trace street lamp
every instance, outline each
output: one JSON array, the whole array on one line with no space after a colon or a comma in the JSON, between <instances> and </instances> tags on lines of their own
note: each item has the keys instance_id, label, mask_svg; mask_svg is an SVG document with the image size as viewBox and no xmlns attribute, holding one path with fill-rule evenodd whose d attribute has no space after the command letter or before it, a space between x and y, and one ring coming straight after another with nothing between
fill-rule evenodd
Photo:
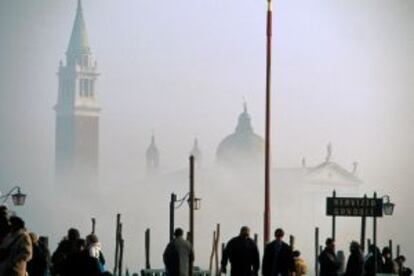
<instances>
[{"instance_id":1,"label":"street lamp","mask_svg":"<svg viewBox=\"0 0 414 276\"><path fill-rule=\"evenodd\" d=\"M179 209L184 203L186 200L189 205L190 208L191 206L190 197L190 193L188 193L182 197L183 198L177 200L177 195L173 193L171 193L170 208L170 242L173 238L174 227L175 215L175 209ZM193 202L194 210L200 210L201 208L201 198L200 198L195 197Z\"/></svg>"},{"instance_id":2,"label":"street lamp","mask_svg":"<svg viewBox=\"0 0 414 276\"><path fill-rule=\"evenodd\" d=\"M201 208L201 198L194 198L194 203L193 207L194 205L194 210L200 210ZM189 205L190 203L190 198L188 201Z\"/></svg>"},{"instance_id":3,"label":"street lamp","mask_svg":"<svg viewBox=\"0 0 414 276\"><path fill-rule=\"evenodd\" d=\"M0 200L3 200L3 204L7 201L10 196L11 196L13 203L16 206L23 206L25 203L26 198L26 194L21 193L21 189L19 186L15 186L6 194L2 196L0 196ZM17 192L13 194L13 193L16 189L17 191Z\"/></svg>"},{"instance_id":4,"label":"street lamp","mask_svg":"<svg viewBox=\"0 0 414 276\"><path fill-rule=\"evenodd\" d=\"M385 200L385 202L383 204L383 210L384 214L388 216L392 215L394 210L395 204L391 202L390 201L390 197L387 195L385 195L381 198Z\"/></svg>"},{"instance_id":5,"label":"street lamp","mask_svg":"<svg viewBox=\"0 0 414 276\"><path fill-rule=\"evenodd\" d=\"M387 195L385 195L381 197L382 210L385 215L389 216L393 214L393 212L395 204L390 202L390 197ZM375 215L373 218L373 238L374 246L376 249L377 243L376 239L377 233L377 220L376 222L377 217ZM374 250L374 275L377 275L377 250ZM374 195L374 199L377 199L377 195L375 191ZM383 202L384 198L387 201Z\"/></svg>"}]
</instances>

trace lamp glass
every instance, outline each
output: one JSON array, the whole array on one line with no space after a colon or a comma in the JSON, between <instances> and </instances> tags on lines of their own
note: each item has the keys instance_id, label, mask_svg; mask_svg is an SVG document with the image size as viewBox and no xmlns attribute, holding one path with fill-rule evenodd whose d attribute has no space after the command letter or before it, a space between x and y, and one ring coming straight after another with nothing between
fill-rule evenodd
<instances>
[{"instance_id":1,"label":"lamp glass","mask_svg":"<svg viewBox=\"0 0 414 276\"><path fill-rule=\"evenodd\" d=\"M17 206L21 206L25 204L26 194L24 194L19 191L17 193L12 195L12 200L14 205Z\"/></svg>"},{"instance_id":2,"label":"lamp glass","mask_svg":"<svg viewBox=\"0 0 414 276\"><path fill-rule=\"evenodd\" d=\"M392 215L393 213L394 208L395 204L388 202L386 203L384 203L383 206L383 210L385 215Z\"/></svg>"},{"instance_id":3,"label":"lamp glass","mask_svg":"<svg viewBox=\"0 0 414 276\"><path fill-rule=\"evenodd\" d=\"M194 209L196 210L200 210L201 208L201 199L199 198L195 198L194 201Z\"/></svg>"}]
</instances>

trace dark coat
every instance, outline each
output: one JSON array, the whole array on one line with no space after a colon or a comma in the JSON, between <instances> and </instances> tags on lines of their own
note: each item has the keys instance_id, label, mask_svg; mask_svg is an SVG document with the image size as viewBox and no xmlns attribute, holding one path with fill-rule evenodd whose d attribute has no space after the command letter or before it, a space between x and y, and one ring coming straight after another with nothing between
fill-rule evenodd
<instances>
[{"instance_id":1,"label":"dark coat","mask_svg":"<svg viewBox=\"0 0 414 276\"><path fill-rule=\"evenodd\" d=\"M67 258L67 263L65 264L66 270L64 274L66 276L97 276L102 275L102 271L100 269L99 264L99 260L89 255L88 249L83 251L72 254Z\"/></svg>"},{"instance_id":2,"label":"dark coat","mask_svg":"<svg viewBox=\"0 0 414 276\"><path fill-rule=\"evenodd\" d=\"M375 274L375 267L374 263L375 261L374 257L371 252L370 255L365 262L364 267L364 275L367 276L374 276ZM376 265L377 269L376 272L378 273L382 272L382 258L380 253L378 251L377 256L377 260Z\"/></svg>"},{"instance_id":3,"label":"dark coat","mask_svg":"<svg viewBox=\"0 0 414 276\"><path fill-rule=\"evenodd\" d=\"M27 271L30 276L44 276L47 270L47 257L46 255L37 243L33 244L33 253L32 258L27 264Z\"/></svg>"},{"instance_id":4,"label":"dark coat","mask_svg":"<svg viewBox=\"0 0 414 276\"><path fill-rule=\"evenodd\" d=\"M349 257L348 260L346 268L345 276L361 276L363 272L364 260L361 252L352 252Z\"/></svg>"},{"instance_id":5,"label":"dark coat","mask_svg":"<svg viewBox=\"0 0 414 276\"><path fill-rule=\"evenodd\" d=\"M390 258L385 258L383 263L382 266L382 273L397 273L397 266L395 262Z\"/></svg>"},{"instance_id":6,"label":"dark coat","mask_svg":"<svg viewBox=\"0 0 414 276\"><path fill-rule=\"evenodd\" d=\"M71 259L73 254L77 254L79 250L77 247L77 240L63 240L59 243L58 247L51 257L52 267L52 275L67 275L66 271L68 270L67 266L69 261L68 260L70 257Z\"/></svg>"},{"instance_id":7,"label":"dark coat","mask_svg":"<svg viewBox=\"0 0 414 276\"><path fill-rule=\"evenodd\" d=\"M326 248L325 248L320 255L319 254L318 260L320 264L320 276L336 276L338 275L338 271L340 267L340 263L337 258L334 252L332 252Z\"/></svg>"},{"instance_id":8,"label":"dark coat","mask_svg":"<svg viewBox=\"0 0 414 276\"><path fill-rule=\"evenodd\" d=\"M260 262L259 253L258 249L254 241L247 237L239 236L230 240L227 244L223 253L223 257L221 263L222 269L226 268L228 260L230 261L231 265L231 276L250 276L253 274L257 274L260 266Z\"/></svg>"},{"instance_id":9,"label":"dark coat","mask_svg":"<svg viewBox=\"0 0 414 276\"><path fill-rule=\"evenodd\" d=\"M291 247L287 244L281 241L279 252L276 251L277 247L277 241L274 241L266 245L264 253L263 258L262 272L263 276L274 276L283 275L281 276L289 275L290 273L295 271L295 266L294 259Z\"/></svg>"},{"instance_id":10,"label":"dark coat","mask_svg":"<svg viewBox=\"0 0 414 276\"><path fill-rule=\"evenodd\" d=\"M167 271L167 275L172 276L189 276L189 269L190 265L194 260L194 254L191 243L181 237L177 237L172 241L168 244L163 254L163 260Z\"/></svg>"}]
</instances>

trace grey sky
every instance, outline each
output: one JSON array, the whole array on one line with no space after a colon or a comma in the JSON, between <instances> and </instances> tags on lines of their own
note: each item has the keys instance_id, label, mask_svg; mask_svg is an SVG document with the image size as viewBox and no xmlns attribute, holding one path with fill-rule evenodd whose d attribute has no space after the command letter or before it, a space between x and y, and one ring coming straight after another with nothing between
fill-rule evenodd
<instances>
[{"instance_id":1,"label":"grey sky","mask_svg":"<svg viewBox=\"0 0 414 276\"><path fill-rule=\"evenodd\" d=\"M197 135L207 163L213 163L216 147L222 138L233 131L245 98L256 131L262 135L264 123L265 1L236 0L158 0L83 0L83 6L89 41L99 66L98 93L103 109L101 119L101 162L103 170L124 176L126 182L132 182L144 167L144 152L154 130L164 167L171 169L184 167L193 139ZM404 219L414 207L408 197L412 193L414 138L413 109L414 65L414 2L410 0L311 0L274 2L273 151L276 167L298 166L302 157L307 157L309 164L315 164L324 158L325 146L330 140L333 144L333 158L351 169L352 161L358 161L367 192L375 190L389 194L397 201L398 207L393 223L385 228L394 233L401 232L406 238L414 226ZM53 175L54 143L54 106L57 95L57 71L59 60L64 58L74 18L76 1L36 0L0 0L0 189L4 190L17 180L33 189L51 181ZM410 252L414 255L414 244L411 239Z\"/></svg>"}]
</instances>

